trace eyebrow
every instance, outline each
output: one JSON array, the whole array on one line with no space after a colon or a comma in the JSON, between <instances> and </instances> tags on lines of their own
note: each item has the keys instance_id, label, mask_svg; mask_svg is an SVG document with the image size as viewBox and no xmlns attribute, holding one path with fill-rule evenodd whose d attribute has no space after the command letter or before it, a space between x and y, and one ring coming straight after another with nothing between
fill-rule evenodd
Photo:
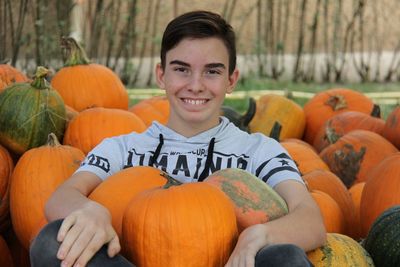
<instances>
[{"instance_id":1,"label":"eyebrow","mask_svg":"<svg viewBox=\"0 0 400 267\"><path fill-rule=\"evenodd\" d=\"M206 64L205 67L210 68L221 68L226 69L225 65L222 63L208 63L210 64ZM174 64L183 66L187 67L191 67L189 66L191 65L183 61L177 60L173 60L169 62L170 65L174 65Z\"/></svg>"}]
</instances>

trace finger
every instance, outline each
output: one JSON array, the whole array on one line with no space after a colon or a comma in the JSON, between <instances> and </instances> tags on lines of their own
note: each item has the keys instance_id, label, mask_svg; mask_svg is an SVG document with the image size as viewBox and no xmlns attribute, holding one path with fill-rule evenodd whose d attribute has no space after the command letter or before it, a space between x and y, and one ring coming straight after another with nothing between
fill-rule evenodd
<instances>
[{"instance_id":1,"label":"finger","mask_svg":"<svg viewBox=\"0 0 400 267\"><path fill-rule=\"evenodd\" d=\"M87 245L80 256L79 257L76 262L80 266L85 266L90 259L95 255L105 243L107 243L106 237L107 237L105 232L97 232L93 237Z\"/></svg>"},{"instance_id":2,"label":"finger","mask_svg":"<svg viewBox=\"0 0 400 267\"><path fill-rule=\"evenodd\" d=\"M83 229L80 226L74 225L66 234L60 246L57 254L57 258L63 261L70 252L71 248L75 242L79 237Z\"/></svg>"},{"instance_id":3,"label":"finger","mask_svg":"<svg viewBox=\"0 0 400 267\"><path fill-rule=\"evenodd\" d=\"M75 242L72 243L70 248L63 262L65 265L65 262L70 264L76 262L78 258L82 255L86 248L90 243L95 235L95 231L94 231L86 229L80 233L78 238L76 238ZM65 241L67 241L68 237L68 235L66 239ZM79 266L83 266L85 265L81 265Z\"/></svg>"},{"instance_id":4,"label":"finger","mask_svg":"<svg viewBox=\"0 0 400 267\"><path fill-rule=\"evenodd\" d=\"M109 257L113 257L120 252L121 248L118 235L115 234L114 238L109 242L107 252Z\"/></svg>"},{"instance_id":5,"label":"finger","mask_svg":"<svg viewBox=\"0 0 400 267\"><path fill-rule=\"evenodd\" d=\"M63 221L59 229L57 236L57 240L58 242L62 242L64 239L69 230L74 224L76 220L76 217L72 215L71 216L67 216Z\"/></svg>"}]
</instances>

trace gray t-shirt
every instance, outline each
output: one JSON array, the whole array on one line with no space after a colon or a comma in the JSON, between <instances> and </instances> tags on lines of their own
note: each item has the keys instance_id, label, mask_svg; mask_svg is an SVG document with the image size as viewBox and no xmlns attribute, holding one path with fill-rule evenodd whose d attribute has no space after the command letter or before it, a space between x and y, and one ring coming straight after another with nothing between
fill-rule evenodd
<instances>
[{"instance_id":1,"label":"gray t-shirt","mask_svg":"<svg viewBox=\"0 0 400 267\"><path fill-rule=\"evenodd\" d=\"M77 171L89 171L104 179L125 168L136 166L153 166L163 170L176 179L182 182L197 182L202 173L207 176L218 170L228 168L238 168L246 170L263 180L272 187L284 180L291 179L303 182L295 163L284 148L275 140L259 133L249 134L239 129L226 118L222 117L219 125L215 127L190 138L185 137L175 132L162 124L155 122L143 133L132 133L115 137L106 138L89 153Z\"/></svg>"}]
</instances>

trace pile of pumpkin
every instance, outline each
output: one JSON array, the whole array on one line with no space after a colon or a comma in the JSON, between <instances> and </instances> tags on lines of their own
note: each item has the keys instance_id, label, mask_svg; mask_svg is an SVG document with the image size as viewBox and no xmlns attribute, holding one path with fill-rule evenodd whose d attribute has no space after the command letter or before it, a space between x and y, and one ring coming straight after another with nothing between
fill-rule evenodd
<instances>
[{"instance_id":1,"label":"pile of pumpkin","mask_svg":"<svg viewBox=\"0 0 400 267\"><path fill-rule=\"evenodd\" d=\"M244 130L251 132L261 132L278 140L294 159L311 194L320 208L328 234L327 243L322 247L308 253L310 260L318 266L400 266L400 249L397 238L400 222L400 107L394 108L384 121L378 107L362 93L349 89L337 88L323 91L315 95L302 107L288 97L271 94L250 101L248 112L243 115L228 107L223 107L220 112ZM28 249L31 241L46 222L43 210L46 201L53 191L76 170L87 153L104 138L136 131L141 133L155 120L166 124L170 105L164 97L151 97L129 107L129 96L117 75L105 66L89 62L83 49L70 37L62 40L67 57L65 66L51 76L46 68L38 67L32 80L10 65L0 64L0 266L29 266ZM139 266L223 266L230 254L241 231L250 225L275 219L287 213L286 203L267 185L248 173L238 169L223 170L213 174L202 183L181 185L160 170L150 167L132 167L113 175L92 192L89 197L107 207L112 215L112 222L120 238L123 248L123 254Z\"/></svg>"}]
</instances>

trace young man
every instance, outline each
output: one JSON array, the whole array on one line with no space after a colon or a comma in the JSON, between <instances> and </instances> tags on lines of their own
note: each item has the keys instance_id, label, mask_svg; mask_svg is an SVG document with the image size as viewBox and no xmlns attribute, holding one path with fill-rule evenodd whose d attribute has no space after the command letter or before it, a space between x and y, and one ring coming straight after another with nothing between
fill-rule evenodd
<instances>
[{"instance_id":1,"label":"young man","mask_svg":"<svg viewBox=\"0 0 400 267\"><path fill-rule=\"evenodd\" d=\"M46 206L46 215L49 221L55 221L46 226L33 243L31 250L32 266L52 266L61 262L61 266L119 266L133 266L124 258L118 254L121 248L108 211L98 203L89 200L86 196L106 178L124 168L140 165L148 165L160 168L182 182L194 182L201 181L210 174L219 169L232 167L244 169L254 174L274 188L285 200L289 208L289 214L273 221L252 226L243 231L239 237L237 244L226 266L230 267L277 266L311 266L304 252L324 244L325 238L325 231L319 210L306 188L293 161L279 143L261 134L249 134L240 130L225 118L218 115L226 93L232 93L239 75L236 65L235 35L231 27L218 14L202 11L196 11L181 15L169 23L164 33L161 51L161 63L156 68L157 85L165 91L170 103L170 116L166 126L154 122L147 131L141 134L134 133L104 140L101 144L91 151L82 165L50 198Z\"/></svg>"}]
</instances>

